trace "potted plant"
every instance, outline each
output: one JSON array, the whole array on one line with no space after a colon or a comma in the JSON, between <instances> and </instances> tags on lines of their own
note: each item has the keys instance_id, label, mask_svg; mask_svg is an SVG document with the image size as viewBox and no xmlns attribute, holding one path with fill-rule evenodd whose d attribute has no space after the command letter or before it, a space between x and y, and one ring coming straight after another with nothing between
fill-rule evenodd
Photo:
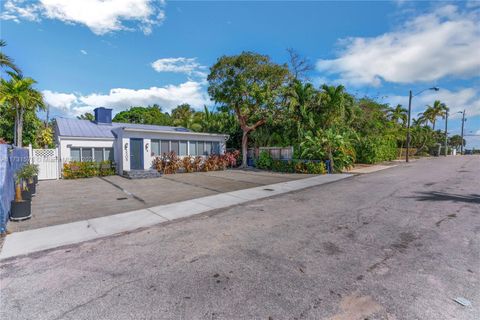
<instances>
[{"instance_id":1,"label":"potted plant","mask_svg":"<svg viewBox=\"0 0 480 320\"><path fill-rule=\"evenodd\" d=\"M36 183L35 178L37 177L38 179L38 174L39 168L38 170L38 165L33 164L29 164L24 166L24 171L25 169L24 175L23 175L27 182L27 187L29 191L32 196L35 195L36 191Z\"/></svg>"},{"instance_id":2,"label":"potted plant","mask_svg":"<svg viewBox=\"0 0 480 320\"><path fill-rule=\"evenodd\" d=\"M25 185L25 182L29 175L28 168L24 167L17 171L15 178L15 199L11 203L10 219L15 221L19 221L28 219L31 217L31 195ZM25 199L29 197L30 199Z\"/></svg>"}]
</instances>

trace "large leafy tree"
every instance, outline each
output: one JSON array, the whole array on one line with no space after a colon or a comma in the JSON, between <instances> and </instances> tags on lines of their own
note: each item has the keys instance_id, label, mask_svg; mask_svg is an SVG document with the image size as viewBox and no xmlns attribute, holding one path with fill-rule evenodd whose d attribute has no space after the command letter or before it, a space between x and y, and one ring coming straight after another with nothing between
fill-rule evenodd
<instances>
[{"instance_id":1,"label":"large leafy tree","mask_svg":"<svg viewBox=\"0 0 480 320\"><path fill-rule=\"evenodd\" d=\"M129 109L125 111L120 112L113 117L113 122L128 123L144 124L159 125L170 125L170 118L168 114L163 113L161 107L155 104L147 107L136 106Z\"/></svg>"},{"instance_id":2,"label":"large leafy tree","mask_svg":"<svg viewBox=\"0 0 480 320\"><path fill-rule=\"evenodd\" d=\"M12 72L8 72L11 78L10 80L0 79L0 104L10 112L14 114L15 122L15 131L14 142L18 147L22 147L23 143L23 128L25 115L29 110L34 112L39 109L44 110L45 106L41 93L32 87L37 82L31 78L21 76Z\"/></svg>"},{"instance_id":3,"label":"large leafy tree","mask_svg":"<svg viewBox=\"0 0 480 320\"><path fill-rule=\"evenodd\" d=\"M2 48L6 46L6 42L4 40L0 39L0 67L4 68L8 68L14 71L18 74L21 74L21 70L16 66L12 58L11 58L4 53Z\"/></svg>"},{"instance_id":4,"label":"large leafy tree","mask_svg":"<svg viewBox=\"0 0 480 320\"><path fill-rule=\"evenodd\" d=\"M246 167L248 140L249 133L266 123L269 118L277 114L282 105L281 100L282 89L287 82L290 75L288 68L284 65L279 65L272 62L268 56L258 54L251 52L244 52L239 55L231 56L224 56L218 59L216 63L211 67L208 78L209 86L208 91L211 97L215 102L228 108L234 112L242 130L242 153L243 159L242 166Z\"/></svg>"},{"instance_id":5,"label":"large leafy tree","mask_svg":"<svg viewBox=\"0 0 480 320\"><path fill-rule=\"evenodd\" d=\"M461 135L453 135L453 136L449 138L449 142L448 142L450 146L458 150L462 145L465 146L466 144L466 142L464 138L463 140Z\"/></svg>"}]
</instances>

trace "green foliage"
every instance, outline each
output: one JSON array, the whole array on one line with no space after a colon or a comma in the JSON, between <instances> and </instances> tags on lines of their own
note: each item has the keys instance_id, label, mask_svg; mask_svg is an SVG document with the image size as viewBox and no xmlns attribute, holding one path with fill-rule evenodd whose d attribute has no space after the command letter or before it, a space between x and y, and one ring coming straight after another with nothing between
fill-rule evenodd
<instances>
[{"instance_id":1,"label":"green foliage","mask_svg":"<svg viewBox=\"0 0 480 320\"><path fill-rule=\"evenodd\" d=\"M64 164L63 167L62 175L64 179L70 179L85 178L99 176L106 176L115 174L115 170L111 162L112 161L92 162L88 162L73 161Z\"/></svg>"},{"instance_id":2,"label":"green foliage","mask_svg":"<svg viewBox=\"0 0 480 320\"><path fill-rule=\"evenodd\" d=\"M79 116L77 116L77 119L84 120L94 121L95 119L95 118L93 114L89 112L85 112L85 113Z\"/></svg>"},{"instance_id":3,"label":"green foliage","mask_svg":"<svg viewBox=\"0 0 480 320\"><path fill-rule=\"evenodd\" d=\"M14 116L15 137L15 145L22 147L23 145L23 134L24 120L26 120L26 115L29 111L35 113L37 109L44 110L45 106L42 94L32 87L37 82L31 78L27 77L11 72L7 72L10 76L10 80L0 79L0 104L7 114ZM35 141L35 136L33 140Z\"/></svg>"},{"instance_id":4,"label":"green foliage","mask_svg":"<svg viewBox=\"0 0 480 320\"><path fill-rule=\"evenodd\" d=\"M334 129L330 128L325 130L320 129L313 133L310 132L305 135L304 141L300 143L301 153L301 157L305 159L320 160L329 160L334 171L341 172L343 169L351 167L355 161L355 151L351 142L350 134L347 132L340 132Z\"/></svg>"},{"instance_id":5,"label":"green foliage","mask_svg":"<svg viewBox=\"0 0 480 320\"><path fill-rule=\"evenodd\" d=\"M385 136L366 136L358 139L358 140L355 144L356 155L356 159L358 163L364 163L371 164L384 161L390 161L396 159L398 155L397 143L395 139L391 137Z\"/></svg>"},{"instance_id":6,"label":"green foliage","mask_svg":"<svg viewBox=\"0 0 480 320\"><path fill-rule=\"evenodd\" d=\"M325 161L295 160L271 160L271 167L265 168L263 169L271 170L276 172L289 173L317 174L325 174L326 170Z\"/></svg>"},{"instance_id":7,"label":"green foliage","mask_svg":"<svg viewBox=\"0 0 480 320\"><path fill-rule=\"evenodd\" d=\"M211 68L208 78L209 86L208 91L212 99L217 103L225 107L228 111L235 114L242 130L242 152L243 158L242 165L246 167L246 158L248 139L248 134L267 122L268 119L273 117L280 112L283 106L279 101L290 75L287 66L273 63L268 56L250 52L244 52L239 55L233 56L222 56Z\"/></svg>"},{"instance_id":8,"label":"green foliage","mask_svg":"<svg viewBox=\"0 0 480 320\"><path fill-rule=\"evenodd\" d=\"M455 135L451 137L450 136L448 143L450 146L456 149L459 149L462 145L463 142L463 147L464 145L465 147L466 143L465 139L461 139L463 138L459 135Z\"/></svg>"},{"instance_id":9,"label":"green foliage","mask_svg":"<svg viewBox=\"0 0 480 320\"><path fill-rule=\"evenodd\" d=\"M161 107L155 104L152 106L142 107L140 106L132 107L129 109L116 114L112 121L114 122L127 123L143 124L158 125L171 125L171 120L169 114L163 113Z\"/></svg>"},{"instance_id":10,"label":"green foliage","mask_svg":"<svg viewBox=\"0 0 480 320\"><path fill-rule=\"evenodd\" d=\"M260 152L258 159L255 160L255 165L257 168L264 169L271 169L273 161L273 160L270 154L266 151L261 151L263 152Z\"/></svg>"},{"instance_id":11,"label":"green foliage","mask_svg":"<svg viewBox=\"0 0 480 320\"><path fill-rule=\"evenodd\" d=\"M36 141L38 146L43 147L50 148L54 147L53 132L52 128L49 126L37 130L37 137Z\"/></svg>"}]
</instances>

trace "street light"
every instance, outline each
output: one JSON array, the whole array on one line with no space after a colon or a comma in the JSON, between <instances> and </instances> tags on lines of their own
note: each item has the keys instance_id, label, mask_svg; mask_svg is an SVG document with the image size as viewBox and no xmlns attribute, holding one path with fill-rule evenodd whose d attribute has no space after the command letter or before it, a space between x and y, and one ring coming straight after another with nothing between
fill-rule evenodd
<instances>
[{"instance_id":1,"label":"street light","mask_svg":"<svg viewBox=\"0 0 480 320\"><path fill-rule=\"evenodd\" d=\"M428 90L438 91L441 90L437 87L430 87L432 88L427 88L413 95L411 89L409 92L409 99L408 114L407 129L406 154L406 162L409 162L409 158L410 140L410 132L411 112L411 108L412 98Z\"/></svg>"},{"instance_id":2,"label":"street light","mask_svg":"<svg viewBox=\"0 0 480 320\"><path fill-rule=\"evenodd\" d=\"M463 112L460 111L459 113L463 113L462 118L461 135L462 140L461 141L461 154L463 154L464 150L464 124L466 120L465 117L465 110L464 108Z\"/></svg>"}]
</instances>

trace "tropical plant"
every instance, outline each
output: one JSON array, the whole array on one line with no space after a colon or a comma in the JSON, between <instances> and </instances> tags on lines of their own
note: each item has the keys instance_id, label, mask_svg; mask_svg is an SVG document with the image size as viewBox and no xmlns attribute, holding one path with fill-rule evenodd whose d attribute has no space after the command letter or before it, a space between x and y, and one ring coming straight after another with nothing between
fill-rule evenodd
<instances>
[{"instance_id":1,"label":"tropical plant","mask_svg":"<svg viewBox=\"0 0 480 320\"><path fill-rule=\"evenodd\" d=\"M355 152L353 147L347 134L338 132L330 127L329 129L323 130L319 129L314 133L309 133L305 136L305 140L300 145L302 151L301 154L304 159L318 160L325 159L329 160L332 170L336 171L340 171L353 165L355 158Z\"/></svg>"},{"instance_id":2,"label":"tropical plant","mask_svg":"<svg viewBox=\"0 0 480 320\"><path fill-rule=\"evenodd\" d=\"M444 119L448 110L447 106L439 100L435 100L433 106L427 105L427 106L426 110L422 113L419 114L419 119L423 119L421 120L426 123L430 122L432 125L432 130L435 131L435 126L436 120L439 116L443 119Z\"/></svg>"},{"instance_id":3,"label":"tropical plant","mask_svg":"<svg viewBox=\"0 0 480 320\"><path fill-rule=\"evenodd\" d=\"M38 131L37 136L37 143L38 145L46 148L54 146L53 145L53 131L51 127L50 126L46 126Z\"/></svg>"},{"instance_id":4,"label":"tropical plant","mask_svg":"<svg viewBox=\"0 0 480 320\"><path fill-rule=\"evenodd\" d=\"M31 78L26 78L8 71L11 77L11 80L0 79L0 104L6 106L9 111L15 115L15 143L18 147L22 147L23 139L23 129L25 113L30 110L34 111L38 109L44 110L45 106L42 95L41 93L32 87L37 82Z\"/></svg>"},{"instance_id":5,"label":"tropical plant","mask_svg":"<svg viewBox=\"0 0 480 320\"><path fill-rule=\"evenodd\" d=\"M407 122L408 116L408 110L404 108L403 107L402 105L398 104L397 103L396 107L388 109L388 116L390 120L391 121L395 123L401 123L402 126L405 126Z\"/></svg>"},{"instance_id":6,"label":"tropical plant","mask_svg":"<svg viewBox=\"0 0 480 320\"><path fill-rule=\"evenodd\" d=\"M264 169L271 169L273 161L273 159L268 151L261 151L258 157L255 161L255 165L257 168Z\"/></svg>"},{"instance_id":7,"label":"tropical plant","mask_svg":"<svg viewBox=\"0 0 480 320\"><path fill-rule=\"evenodd\" d=\"M168 114L162 112L162 108L158 105L154 104L155 105L145 107L137 106L132 107L125 111L122 111L116 114L112 121L114 122L127 123L143 124L158 125L171 125L171 120ZM87 120L91 120L89 115L85 115Z\"/></svg>"},{"instance_id":8,"label":"tropical plant","mask_svg":"<svg viewBox=\"0 0 480 320\"><path fill-rule=\"evenodd\" d=\"M21 74L21 70L16 66L12 58L11 58L4 53L2 48L6 46L6 41L5 41L2 39L0 39L0 67L5 68L5 67L10 69L14 71L18 74Z\"/></svg>"},{"instance_id":9,"label":"tropical plant","mask_svg":"<svg viewBox=\"0 0 480 320\"><path fill-rule=\"evenodd\" d=\"M272 62L269 57L251 52L245 52L236 56L224 56L218 59L216 63L211 67L208 78L209 86L208 91L210 95L215 102L228 108L234 112L242 130L242 166L247 167L247 159L248 137L249 133L255 130L260 126L266 123L267 119L278 113L281 107L280 100L283 87L287 82L289 75L289 69L284 65L279 65Z\"/></svg>"}]
</instances>

